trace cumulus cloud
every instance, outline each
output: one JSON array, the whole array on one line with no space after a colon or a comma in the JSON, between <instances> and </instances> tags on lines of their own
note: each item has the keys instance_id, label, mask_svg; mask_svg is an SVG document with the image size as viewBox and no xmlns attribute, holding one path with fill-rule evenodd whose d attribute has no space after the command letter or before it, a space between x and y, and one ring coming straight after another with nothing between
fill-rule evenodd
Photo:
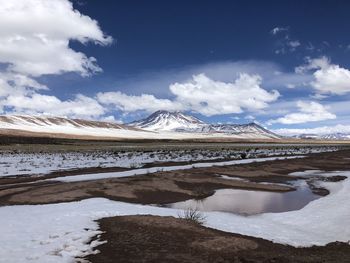
<instances>
[{"instance_id":1,"label":"cumulus cloud","mask_svg":"<svg viewBox=\"0 0 350 263\"><path fill-rule=\"evenodd\" d=\"M186 110L196 112L208 116L221 114L240 113L244 110L254 111L266 108L270 102L276 101L280 94L275 90L269 92L261 87L261 77L257 75L242 74L233 82L227 82L215 81L203 74L193 75L192 80L182 83L177 83L171 84L169 88L175 99L159 99L152 95L144 94L140 96L132 96L119 92L98 93L98 98L99 102L113 105L118 109L128 112L142 110L150 112L157 109L180 110Z\"/></svg>"},{"instance_id":2,"label":"cumulus cloud","mask_svg":"<svg viewBox=\"0 0 350 263\"><path fill-rule=\"evenodd\" d=\"M350 92L350 70L343 68L338 65L332 64L327 57L323 56L323 57L313 59L309 58L306 58L307 62L305 65L300 66L295 69L296 73L304 73L311 70L314 70L313 74L314 80L310 84L318 93L323 94L331 94L342 95Z\"/></svg>"},{"instance_id":3,"label":"cumulus cloud","mask_svg":"<svg viewBox=\"0 0 350 263\"><path fill-rule=\"evenodd\" d=\"M185 83L177 83L170 85L171 92L176 96L176 100L191 110L202 114L208 116L220 114L240 113L244 110L259 110L267 107L269 102L273 102L279 97L279 93L275 90L269 92L261 87L261 77L257 75L240 74L240 76L233 82L226 82L216 81L209 78L204 74L194 75L192 81Z\"/></svg>"},{"instance_id":4,"label":"cumulus cloud","mask_svg":"<svg viewBox=\"0 0 350 263\"><path fill-rule=\"evenodd\" d=\"M299 66L295 68L295 72L301 74L299 73L304 73L310 70L317 69L326 68L330 65L330 61L328 57L322 56L322 57L311 59L310 57L306 57L306 64Z\"/></svg>"},{"instance_id":5,"label":"cumulus cloud","mask_svg":"<svg viewBox=\"0 0 350 263\"><path fill-rule=\"evenodd\" d=\"M7 96L10 94L25 94L40 90L47 90L48 88L44 85L31 78L24 75L4 72L0 72L0 98Z\"/></svg>"},{"instance_id":6,"label":"cumulus cloud","mask_svg":"<svg viewBox=\"0 0 350 263\"><path fill-rule=\"evenodd\" d=\"M6 99L2 101L2 106L12 109L10 110L19 114L28 114L35 115L39 114L48 115L52 115L53 113L58 116L67 116L75 118L96 118L104 114L105 114L105 109L94 99L80 94L76 95L73 100L69 100L63 101L54 96L44 95L36 93L29 95L9 95Z\"/></svg>"},{"instance_id":7,"label":"cumulus cloud","mask_svg":"<svg viewBox=\"0 0 350 263\"><path fill-rule=\"evenodd\" d=\"M69 47L69 42L72 40L78 41L84 44L90 41L97 44L104 45L111 43L112 38L104 34L101 30L96 21L87 16L81 14L73 8L72 3L67 0L15 0L11 1L5 0L0 0L0 62L8 65L8 70L26 75L37 76L45 74L59 74L63 72L76 72L82 75L88 75L102 70L96 65L96 59L92 57L88 57L83 53L75 51Z\"/></svg>"},{"instance_id":8,"label":"cumulus cloud","mask_svg":"<svg viewBox=\"0 0 350 263\"><path fill-rule=\"evenodd\" d=\"M294 113L290 113L286 115L285 116L274 120L269 120L268 124L278 123L285 124L297 124L311 122L321 121L325 120L334 119L336 118L336 115L328 111L326 107L319 103L313 101L309 102L298 101L297 104L298 109L299 107L299 112Z\"/></svg>"},{"instance_id":9,"label":"cumulus cloud","mask_svg":"<svg viewBox=\"0 0 350 263\"><path fill-rule=\"evenodd\" d=\"M15 0L11 1L0 0L0 65L2 69L0 73L0 108L2 112L11 113L42 114L51 114L72 117L85 117L92 118L100 116L105 113L104 109L95 99L80 95L76 95L73 99L64 101L54 96L41 94L41 90L49 90L46 86L37 81L37 77L49 74L61 74L67 72L75 72L83 76L87 76L102 70L96 63L96 59L85 55L84 53L73 50L69 45L72 40L85 44L89 42L100 45L108 45L113 41L111 37L104 34L96 21L74 9L72 3L67 0Z\"/></svg>"}]
</instances>

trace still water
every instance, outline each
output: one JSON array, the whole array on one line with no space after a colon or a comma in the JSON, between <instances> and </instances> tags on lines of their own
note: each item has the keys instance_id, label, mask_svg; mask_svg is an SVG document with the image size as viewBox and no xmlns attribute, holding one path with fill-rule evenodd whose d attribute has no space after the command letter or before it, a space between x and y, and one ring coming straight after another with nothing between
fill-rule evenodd
<instances>
[{"instance_id":1,"label":"still water","mask_svg":"<svg viewBox=\"0 0 350 263\"><path fill-rule=\"evenodd\" d=\"M286 192L281 193L277 192L259 191L245 190L227 189L217 190L213 196L200 200L191 199L186 201L169 204L168 207L180 209L186 209L190 208L202 211L216 211L227 212L245 215L251 215L270 212L282 212L301 209L310 202L321 197L321 196L313 194L305 182L300 182L296 191Z\"/></svg>"}]
</instances>

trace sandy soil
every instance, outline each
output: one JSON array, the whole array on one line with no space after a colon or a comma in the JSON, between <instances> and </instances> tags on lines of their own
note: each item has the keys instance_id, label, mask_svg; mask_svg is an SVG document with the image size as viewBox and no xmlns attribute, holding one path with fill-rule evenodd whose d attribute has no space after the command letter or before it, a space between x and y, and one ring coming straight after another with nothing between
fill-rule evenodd
<instances>
[{"instance_id":1,"label":"sandy soil","mask_svg":"<svg viewBox=\"0 0 350 263\"><path fill-rule=\"evenodd\" d=\"M207 228L186 220L169 217L145 216L127 216L107 218L98 221L103 232L101 239L108 242L96 248L102 253L89 256L87 259L94 263L135 262L180 262L184 263L207 262L309 262L350 262L350 246L343 243L333 243L323 247L297 248L276 244L266 240L227 233Z\"/></svg>"}]
</instances>

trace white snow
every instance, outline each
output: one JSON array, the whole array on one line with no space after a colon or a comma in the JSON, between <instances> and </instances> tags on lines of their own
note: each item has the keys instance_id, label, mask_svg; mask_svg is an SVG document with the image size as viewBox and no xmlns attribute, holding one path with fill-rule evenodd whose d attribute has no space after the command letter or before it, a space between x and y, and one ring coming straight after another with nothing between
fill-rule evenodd
<instances>
[{"instance_id":1,"label":"white snow","mask_svg":"<svg viewBox=\"0 0 350 263\"><path fill-rule=\"evenodd\" d=\"M240 159L242 154L246 154L245 149L186 149L182 150L169 148L164 150L146 151L129 150L125 151L109 150L78 152L80 151L58 152L19 152L9 151L0 153L0 177L18 175L43 175L53 172L83 168L100 167L104 168L109 167L137 168L149 163L160 162L184 162L207 161L211 160L219 161L223 159ZM294 155L304 155L310 153L332 151L337 150L337 147L320 147L310 148L308 147L295 149L287 146L279 148L262 148L250 149L247 158L251 158Z\"/></svg>"},{"instance_id":2,"label":"white snow","mask_svg":"<svg viewBox=\"0 0 350 263\"><path fill-rule=\"evenodd\" d=\"M81 125L77 123L73 120L62 118L57 119L62 121L58 123L51 121L51 118L44 117L24 116L26 115L20 116L11 115L13 116L4 116L11 121L0 121L0 129L9 129L20 130L28 132L45 133L66 134L88 136L108 137L123 138L152 138L156 137L155 133L145 131L141 131L131 130L126 128L120 127L93 127L86 125Z\"/></svg>"},{"instance_id":3,"label":"white snow","mask_svg":"<svg viewBox=\"0 0 350 263\"><path fill-rule=\"evenodd\" d=\"M346 242L350 242L350 230L348 223L350 216L350 180L349 178L341 182L335 183L322 183L322 186L327 188L332 193L327 196L311 202L301 210L279 213L268 213L244 218L229 214L224 214L215 212L211 213L206 225L223 231L264 238L277 243L287 244L298 247L302 246L325 245L331 242L339 241ZM350 172L339 172L338 175L350 176Z\"/></svg>"},{"instance_id":4,"label":"white snow","mask_svg":"<svg viewBox=\"0 0 350 263\"><path fill-rule=\"evenodd\" d=\"M198 119L192 116L184 114L180 112L159 111L155 112L145 119L137 121L130 123L130 125L143 129L151 131L174 131L179 129L186 130L195 130L200 129L206 125L205 123Z\"/></svg>"},{"instance_id":5,"label":"white snow","mask_svg":"<svg viewBox=\"0 0 350 263\"><path fill-rule=\"evenodd\" d=\"M73 120L55 117L51 118L47 117L24 116L7 115L9 116L0 116L0 129L14 130L18 130L26 132L64 134L68 135L91 136L110 138L142 139L187 139L214 138L221 137L243 139L271 139L271 137L264 134L256 133L226 134L221 133L181 132L176 132L171 129L166 129L158 132L154 131L141 130L134 130L127 126L122 126L111 123L104 123L106 125L99 127L95 121L95 125L83 124L76 122L79 120ZM170 124L173 129L177 124ZM6 119L1 119L1 117Z\"/></svg>"},{"instance_id":6,"label":"white snow","mask_svg":"<svg viewBox=\"0 0 350 263\"><path fill-rule=\"evenodd\" d=\"M130 123L129 125L150 131L167 132L171 131L176 132L188 132L194 134L215 134L220 137L229 135L247 138L270 138L276 139L280 138L279 136L254 123L246 124L208 124L190 115L186 115L180 112L158 111L152 114L148 117L144 119Z\"/></svg>"},{"instance_id":7,"label":"white snow","mask_svg":"<svg viewBox=\"0 0 350 263\"><path fill-rule=\"evenodd\" d=\"M0 262L9 263L34 262L38 263L61 262L72 262L74 257L81 256L92 253L92 247L99 243L86 244L91 238L100 233L97 223L94 220L105 217L121 215L136 214L148 214L171 215L176 216L176 212L170 210L153 207L116 202L101 198L95 198L77 202L65 203L46 205L24 206L16 206L0 207L0 230L1 234L0 239Z\"/></svg>"},{"instance_id":8,"label":"white snow","mask_svg":"<svg viewBox=\"0 0 350 263\"><path fill-rule=\"evenodd\" d=\"M98 226L94 220L105 217L121 215L148 214L166 216L177 216L180 211L172 209L116 202L101 198L94 198L77 202L43 205L29 205L0 207L0 261L8 263L34 262L38 263L63 262L72 262L74 257L89 254L98 243L86 244L92 237L99 233ZM206 212L206 226L230 232L264 238L275 242L297 246L325 245L330 242L339 241L348 242L350 238L350 230L348 226L350 215L350 178L337 183L326 182L322 184L332 192L327 196L311 202L301 210L281 213L270 213L247 217L221 212ZM337 172L338 175L350 176L350 172Z\"/></svg>"},{"instance_id":9,"label":"white snow","mask_svg":"<svg viewBox=\"0 0 350 263\"><path fill-rule=\"evenodd\" d=\"M158 167L146 168L134 169L126 171L120 172L100 173L69 176L59 177L58 178L46 179L47 180L53 181L70 182L85 181L102 179L113 178L118 178L132 176L141 175L163 171L168 171L183 170L195 168L201 168L217 166L225 166L243 164L247 164L255 162L262 162L288 159L303 158L306 156L285 156L283 157L271 157L251 159L237 160L228 161L222 162L216 162L198 163L186 165L170 166Z\"/></svg>"},{"instance_id":10,"label":"white snow","mask_svg":"<svg viewBox=\"0 0 350 263\"><path fill-rule=\"evenodd\" d=\"M316 175L322 173L324 173L324 171L320 170L307 170L299 172L294 172L289 174L290 176L303 177L308 177Z\"/></svg>"},{"instance_id":11,"label":"white snow","mask_svg":"<svg viewBox=\"0 0 350 263\"><path fill-rule=\"evenodd\" d=\"M239 177L236 177L224 175L219 175L219 179L220 178L228 180L239 181L249 182L249 180Z\"/></svg>"}]
</instances>

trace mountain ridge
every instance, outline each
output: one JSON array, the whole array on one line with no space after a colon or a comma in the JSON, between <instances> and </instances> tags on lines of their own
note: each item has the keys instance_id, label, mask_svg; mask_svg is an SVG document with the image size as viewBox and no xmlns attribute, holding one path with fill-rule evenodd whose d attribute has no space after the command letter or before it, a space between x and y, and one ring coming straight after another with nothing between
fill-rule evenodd
<instances>
[{"instance_id":1,"label":"mountain ridge","mask_svg":"<svg viewBox=\"0 0 350 263\"><path fill-rule=\"evenodd\" d=\"M350 140L350 134L346 133L338 132L337 133L321 134L302 134L294 136L293 137L295 138L301 139L305 139L324 140Z\"/></svg>"},{"instance_id":2,"label":"mountain ridge","mask_svg":"<svg viewBox=\"0 0 350 263\"><path fill-rule=\"evenodd\" d=\"M62 117L42 116L20 115L6 115L0 116L0 132L8 134L15 133L19 134L34 133L38 135L49 136L52 134L59 134L71 136L92 136L97 138L146 139L197 139L218 138L241 139L279 139L279 136L254 123L244 124L209 124L193 116L178 112L158 111L144 119L131 123L131 125L114 123L102 121L98 121L78 119L71 119Z\"/></svg>"},{"instance_id":3,"label":"mountain ridge","mask_svg":"<svg viewBox=\"0 0 350 263\"><path fill-rule=\"evenodd\" d=\"M180 112L157 111L146 118L127 124L120 124L111 122L77 119L71 119L63 117L42 116L20 115L0 115L0 135L12 135L25 136L25 134L48 137L46 136L80 137L89 136L93 138L122 139L171 139L177 140L186 139L202 139L225 138L231 140L245 140L286 139L294 139L331 140L343 141L350 140L350 134L342 133L338 133L322 135L312 134L306 134L297 136L285 137L276 134L253 122L246 124L209 124L193 116Z\"/></svg>"},{"instance_id":4,"label":"mountain ridge","mask_svg":"<svg viewBox=\"0 0 350 263\"><path fill-rule=\"evenodd\" d=\"M153 131L167 131L178 132L201 133L210 133L230 135L241 135L245 134L260 137L275 138L280 138L280 136L272 132L253 122L246 124L209 124L193 116L182 113L177 111L173 112L162 110L153 113L147 117L143 119L129 123L128 125L142 129Z\"/></svg>"}]
</instances>

